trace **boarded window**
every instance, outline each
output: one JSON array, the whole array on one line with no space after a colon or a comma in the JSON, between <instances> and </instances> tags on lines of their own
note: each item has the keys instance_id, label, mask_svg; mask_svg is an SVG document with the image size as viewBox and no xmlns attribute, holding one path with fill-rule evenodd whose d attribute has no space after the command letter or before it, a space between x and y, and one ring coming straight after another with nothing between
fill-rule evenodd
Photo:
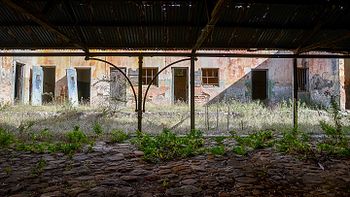
<instances>
[{"instance_id":1,"label":"boarded window","mask_svg":"<svg viewBox=\"0 0 350 197\"><path fill-rule=\"evenodd\" d=\"M298 91L308 91L308 68L303 68L299 67L301 68L297 68L297 79L298 87Z\"/></svg>"},{"instance_id":2,"label":"boarded window","mask_svg":"<svg viewBox=\"0 0 350 197\"><path fill-rule=\"evenodd\" d=\"M158 68L143 68L142 71L142 85L147 85L151 82L153 78L158 72ZM158 85L158 78L156 78L152 84L153 85L159 86Z\"/></svg>"},{"instance_id":3,"label":"boarded window","mask_svg":"<svg viewBox=\"0 0 350 197\"><path fill-rule=\"evenodd\" d=\"M205 85L219 86L219 69L217 68L202 68L202 84Z\"/></svg>"}]
</instances>

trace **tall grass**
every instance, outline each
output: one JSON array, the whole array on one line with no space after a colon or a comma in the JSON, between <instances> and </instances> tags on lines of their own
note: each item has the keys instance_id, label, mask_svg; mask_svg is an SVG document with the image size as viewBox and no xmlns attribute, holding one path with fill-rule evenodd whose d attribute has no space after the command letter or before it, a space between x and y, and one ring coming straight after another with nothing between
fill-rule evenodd
<instances>
[{"instance_id":1,"label":"tall grass","mask_svg":"<svg viewBox=\"0 0 350 197\"><path fill-rule=\"evenodd\" d=\"M71 108L64 105L50 105L35 107L27 105L17 105L8 107L4 110L0 111L0 126L9 130L17 130L21 128L25 130L40 130L47 129L54 132L60 132L72 129L76 125L80 125L81 129L88 132L93 132L94 124L98 121L100 125L100 130L109 131L116 129L128 132L134 132L137 127L137 115L134 109L134 105L126 106L115 111L111 112L108 107L104 108L83 105L76 108ZM196 104L196 128L202 131L206 135L216 135L220 134L229 135L229 132L233 130L240 134L248 134L260 130L271 130L277 133L281 133L287 129L292 127L292 105L288 102L283 102L270 107L258 102L253 102L243 103L232 100L233 101L213 104L208 106ZM190 129L190 108L188 104L182 103L173 105L167 104L155 105L157 104L146 103L146 111L143 115L143 131L150 133L158 133L164 129L167 128L179 134L186 134ZM303 104L299 104L299 128L304 131L310 133L319 133L321 130L319 123L321 120L328 121L331 117L327 110L313 109ZM350 125L346 123L343 125Z\"/></svg>"}]
</instances>

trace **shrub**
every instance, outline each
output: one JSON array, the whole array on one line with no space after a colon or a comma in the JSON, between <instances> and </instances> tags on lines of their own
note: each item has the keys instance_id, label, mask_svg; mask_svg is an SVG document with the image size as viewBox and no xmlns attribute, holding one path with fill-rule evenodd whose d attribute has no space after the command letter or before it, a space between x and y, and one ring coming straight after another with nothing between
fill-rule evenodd
<instances>
[{"instance_id":1,"label":"shrub","mask_svg":"<svg viewBox=\"0 0 350 197\"><path fill-rule=\"evenodd\" d=\"M306 133L299 131L288 131L283 134L283 135L282 139L281 139L276 142L276 146L277 150L291 154L307 154L311 152L311 146L309 137Z\"/></svg>"},{"instance_id":2,"label":"shrub","mask_svg":"<svg viewBox=\"0 0 350 197\"><path fill-rule=\"evenodd\" d=\"M217 136L214 138L216 143L218 144L216 145L222 145L224 140L225 140L226 137L224 136Z\"/></svg>"},{"instance_id":3,"label":"shrub","mask_svg":"<svg viewBox=\"0 0 350 197\"><path fill-rule=\"evenodd\" d=\"M225 153L225 147L222 145L218 145L220 146L216 146L212 147L209 149L211 154L216 155L224 155Z\"/></svg>"},{"instance_id":4,"label":"shrub","mask_svg":"<svg viewBox=\"0 0 350 197\"><path fill-rule=\"evenodd\" d=\"M320 121L320 124L321 128L325 134L326 135L325 139L321 142L317 144L317 146L318 150L322 152L330 155L343 156L350 156L350 145L348 137L345 135L342 123L341 122L342 117L340 113L340 109L338 104L336 101L334 96L331 96L331 102L330 100L331 106L332 122L331 124L324 121Z\"/></svg>"},{"instance_id":5,"label":"shrub","mask_svg":"<svg viewBox=\"0 0 350 197\"><path fill-rule=\"evenodd\" d=\"M84 132L82 132L78 126L76 126L73 131L70 131L65 134L65 136L68 142L71 143L86 143L88 142L88 138Z\"/></svg>"},{"instance_id":6,"label":"shrub","mask_svg":"<svg viewBox=\"0 0 350 197\"><path fill-rule=\"evenodd\" d=\"M137 131L137 138L132 139L132 143L134 143L138 148L144 152L144 159L148 161L154 162L175 159L173 158L185 157L197 154L202 151L201 147L203 146L204 140L201 132L197 130L192 131L184 137L179 137L169 130L165 129L159 134L155 136L151 136L142 132Z\"/></svg>"},{"instance_id":7,"label":"shrub","mask_svg":"<svg viewBox=\"0 0 350 197\"><path fill-rule=\"evenodd\" d=\"M267 147L271 147L273 144L272 136L272 132L270 131L261 131L254 133L244 137L240 137L240 136L234 134L233 137L236 141L238 145L239 146L234 147L233 150L236 154L240 154L243 155L247 154L248 151L258 149Z\"/></svg>"},{"instance_id":8,"label":"shrub","mask_svg":"<svg viewBox=\"0 0 350 197\"><path fill-rule=\"evenodd\" d=\"M0 128L0 147L7 147L15 141L15 136L11 133L10 133L4 129L2 128Z\"/></svg>"},{"instance_id":9,"label":"shrub","mask_svg":"<svg viewBox=\"0 0 350 197\"><path fill-rule=\"evenodd\" d=\"M103 129L100 123L99 122L95 122L93 126L93 132L98 135L102 134L103 133Z\"/></svg>"},{"instance_id":10,"label":"shrub","mask_svg":"<svg viewBox=\"0 0 350 197\"><path fill-rule=\"evenodd\" d=\"M53 137L52 131L51 133L48 129L44 129L42 130L37 133L32 133L31 137L33 141L50 141L54 138Z\"/></svg>"},{"instance_id":11,"label":"shrub","mask_svg":"<svg viewBox=\"0 0 350 197\"><path fill-rule=\"evenodd\" d=\"M124 142L127 138L128 140L129 135L124 132L120 130L112 130L111 133L111 142L114 143L119 143Z\"/></svg>"},{"instance_id":12,"label":"shrub","mask_svg":"<svg viewBox=\"0 0 350 197\"><path fill-rule=\"evenodd\" d=\"M247 155L247 150L242 146L236 146L233 148L233 152L240 155Z\"/></svg>"}]
</instances>

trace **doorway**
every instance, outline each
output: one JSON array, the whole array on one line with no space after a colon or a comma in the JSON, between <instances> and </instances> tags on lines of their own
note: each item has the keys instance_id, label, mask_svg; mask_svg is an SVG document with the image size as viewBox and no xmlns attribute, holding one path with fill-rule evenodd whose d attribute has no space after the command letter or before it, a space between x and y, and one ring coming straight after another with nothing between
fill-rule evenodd
<instances>
[{"instance_id":1,"label":"doorway","mask_svg":"<svg viewBox=\"0 0 350 197\"><path fill-rule=\"evenodd\" d=\"M267 70L253 70L252 73L252 99L255 100L265 100L268 98L267 89Z\"/></svg>"},{"instance_id":2,"label":"doorway","mask_svg":"<svg viewBox=\"0 0 350 197\"><path fill-rule=\"evenodd\" d=\"M76 68L77 76L77 83L78 95L78 99L80 103L89 103L90 101L90 94L91 76L91 69L89 68Z\"/></svg>"},{"instance_id":3,"label":"doorway","mask_svg":"<svg viewBox=\"0 0 350 197\"><path fill-rule=\"evenodd\" d=\"M43 95L42 99L43 103L49 103L54 101L55 95L55 67L45 67L47 66L41 68L43 68Z\"/></svg>"},{"instance_id":4,"label":"doorway","mask_svg":"<svg viewBox=\"0 0 350 197\"><path fill-rule=\"evenodd\" d=\"M16 62L15 71L15 75L14 92L14 99L15 103L21 103L23 102L24 82L24 64L23 64Z\"/></svg>"},{"instance_id":5,"label":"doorway","mask_svg":"<svg viewBox=\"0 0 350 197\"><path fill-rule=\"evenodd\" d=\"M126 103L126 80L120 71L115 68L111 67L110 70L110 97L112 101L121 102ZM125 73L126 73L126 68L119 68Z\"/></svg>"},{"instance_id":6,"label":"doorway","mask_svg":"<svg viewBox=\"0 0 350 197\"><path fill-rule=\"evenodd\" d=\"M181 102L189 103L188 102L188 69L186 68L173 68L173 87L174 99L174 103Z\"/></svg>"}]
</instances>

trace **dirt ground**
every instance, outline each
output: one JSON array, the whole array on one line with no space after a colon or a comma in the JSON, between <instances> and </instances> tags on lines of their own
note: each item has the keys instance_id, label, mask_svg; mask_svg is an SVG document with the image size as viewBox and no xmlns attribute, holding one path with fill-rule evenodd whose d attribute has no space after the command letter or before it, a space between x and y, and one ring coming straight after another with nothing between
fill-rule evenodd
<instances>
[{"instance_id":1,"label":"dirt ground","mask_svg":"<svg viewBox=\"0 0 350 197\"><path fill-rule=\"evenodd\" d=\"M93 148L92 152L80 152L71 157L60 154L36 154L24 152L0 151L0 196L145 196L275 196L350 196L350 159L330 159L320 162L308 160L300 160L292 156L288 156L275 152L271 149L265 149L254 151L247 156L241 156L230 153L223 156L203 155L157 164L147 163L141 159L142 152L136 150L134 146L127 143L110 145L103 142L97 142Z\"/></svg>"}]
</instances>

